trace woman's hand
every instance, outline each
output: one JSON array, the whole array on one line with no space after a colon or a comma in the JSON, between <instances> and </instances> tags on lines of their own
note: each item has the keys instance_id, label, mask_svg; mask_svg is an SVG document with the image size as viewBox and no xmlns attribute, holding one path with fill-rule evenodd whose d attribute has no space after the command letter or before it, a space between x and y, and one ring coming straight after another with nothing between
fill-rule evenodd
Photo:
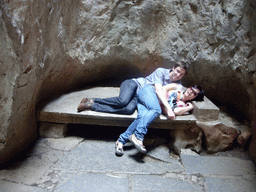
<instances>
[{"instance_id":1,"label":"woman's hand","mask_svg":"<svg viewBox=\"0 0 256 192\"><path fill-rule=\"evenodd\" d=\"M192 103L188 102L186 103L186 107L190 108L188 109L191 110L193 109L193 107Z\"/></svg>"},{"instance_id":2,"label":"woman's hand","mask_svg":"<svg viewBox=\"0 0 256 192\"><path fill-rule=\"evenodd\" d=\"M187 101L186 106L182 107L178 107L174 109L175 116L176 115L178 115L179 116L184 114L187 113L187 112L192 110L193 109L193 105L189 102L188 103Z\"/></svg>"}]
</instances>

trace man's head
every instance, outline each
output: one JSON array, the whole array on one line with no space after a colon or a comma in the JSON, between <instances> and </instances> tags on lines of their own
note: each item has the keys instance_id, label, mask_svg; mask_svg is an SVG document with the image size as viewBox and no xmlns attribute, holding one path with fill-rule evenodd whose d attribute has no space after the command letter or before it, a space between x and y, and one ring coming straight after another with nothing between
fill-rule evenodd
<instances>
[{"instance_id":1,"label":"man's head","mask_svg":"<svg viewBox=\"0 0 256 192\"><path fill-rule=\"evenodd\" d=\"M188 65L188 64L182 61L178 61L180 62L177 62L170 72L170 80L173 82L177 81L182 79L184 75L188 73L189 66Z\"/></svg>"}]
</instances>

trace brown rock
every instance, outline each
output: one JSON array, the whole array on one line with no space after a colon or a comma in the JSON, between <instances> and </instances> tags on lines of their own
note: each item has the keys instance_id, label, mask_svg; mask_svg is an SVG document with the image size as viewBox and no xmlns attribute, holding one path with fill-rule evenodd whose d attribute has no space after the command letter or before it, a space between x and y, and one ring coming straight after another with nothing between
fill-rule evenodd
<instances>
[{"instance_id":1,"label":"brown rock","mask_svg":"<svg viewBox=\"0 0 256 192\"><path fill-rule=\"evenodd\" d=\"M228 108L226 107L221 106L221 111L219 117L219 121L228 126L237 129L239 132L239 134L237 138L237 144L239 148L243 150L247 150L251 140L252 132L251 128L248 126L248 122L245 120L241 120L239 121L233 116L228 112Z\"/></svg>"},{"instance_id":2,"label":"brown rock","mask_svg":"<svg viewBox=\"0 0 256 192\"><path fill-rule=\"evenodd\" d=\"M179 129L171 130L170 135L171 133L171 137L174 139L173 148L174 146L174 152L178 154L180 154L181 149L190 149L198 153L200 153L202 150L202 139L203 133L201 129L196 125L192 125L188 126L189 125L183 125L183 127L179 127Z\"/></svg>"},{"instance_id":3,"label":"brown rock","mask_svg":"<svg viewBox=\"0 0 256 192\"><path fill-rule=\"evenodd\" d=\"M218 121L206 122L199 122L198 120L197 124L203 131L205 139L205 143L206 149L208 153L213 153L226 150L231 148L232 147L233 147L235 141L239 133L240 132L236 129L232 127L227 126L222 123Z\"/></svg>"},{"instance_id":4,"label":"brown rock","mask_svg":"<svg viewBox=\"0 0 256 192\"><path fill-rule=\"evenodd\" d=\"M242 132L242 133L238 135L237 139L237 143L240 149L245 150L247 150L251 140L252 134L251 130L250 129L249 127L248 130L249 131Z\"/></svg>"}]
</instances>

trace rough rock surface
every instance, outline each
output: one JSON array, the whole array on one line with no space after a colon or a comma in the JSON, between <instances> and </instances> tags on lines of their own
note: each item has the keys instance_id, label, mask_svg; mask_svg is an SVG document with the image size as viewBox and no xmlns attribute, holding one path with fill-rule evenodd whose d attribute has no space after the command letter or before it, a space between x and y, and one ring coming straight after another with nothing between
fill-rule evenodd
<instances>
[{"instance_id":1,"label":"rough rock surface","mask_svg":"<svg viewBox=\"0 0 256 192\"><path fill-rule=\"evenodd\" d=\"M186 128L184 129L178 129L171 131L170 135L172 136L174 140L173 144L174 148L174 152L180 154L182 148L183 149L190 149L198 153L200 153L202 150L202 145L203 131L198 126L194 125L192 126L186 126Z\"/></svg>"},{"instance_id":2,"label":"rough rock surface","mask_svg":"<svg viewBox=\"0 0 256 192\"><path fill-rule=\"evenodd\" d=\"M251 140L252 134L251 130L249 126L243 124L235 119L234 117L227 113L227 109L225 107L221 106L220 107L221 110L219 115L219 119L215 121L201 122L203 121L197 121L197 125L201 128L204 134L204 141L202 142L205 146L206 151L209 153L213 153L227 150L235 146L237 146L242 150L247 150L248 148L248 144Z\"/></svg>"},{"instance_id":3,"label":"rough rock surface","mask_svg":"<svg viewBox=\"0 0 256 192\"><path fill-rule=\"evenodd\" d=\"M209 153L212 153L226 150L231 148L233 144L239 133L235 128L229 127L217 121L215 122L197 122L198 126L202 129L204 133L205 139L206 148Z\"/></svg>"},{"instance_id":4,"label":"rough rock surface","mask_svg":"<svg viewBox=\"0 0 256 192\"><path fill-rule=\"evenodd\" d=\"M191 69L189 74L184 80L185 84L200 84L204 87L207 97L217 103L232 106L251 121L253 137L250 149L252 157L256 160L256 122L255 117L256 99L256 78L255 51L256 32L255 28L256 3L251 0L217 1L201 1L163 0L159 1L149 0L72 0L55 0L51 1L41 0L29 0L17 1L1 0L0 5L0 101L0 162L6 161L12 156L23 149L31 142L36 139L37 129L35 114L36 105L40 101L87 83L113 76L121 80L126 76L147 75L158 67L170 67L172 62L178 60L185 60L191 62Z\"/></svg>"}]
</instances>

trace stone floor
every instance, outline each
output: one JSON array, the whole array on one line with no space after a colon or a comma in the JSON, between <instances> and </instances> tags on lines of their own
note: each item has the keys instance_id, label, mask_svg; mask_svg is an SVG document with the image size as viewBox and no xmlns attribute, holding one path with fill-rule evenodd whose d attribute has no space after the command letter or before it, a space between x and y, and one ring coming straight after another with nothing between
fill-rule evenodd
<instances>
[{"instance_id":1,"label":"stone floor","mask_svg":"<svg viewBox=\"0 0 256 192\"><path fill-rule=\"evenodd\" d=\"M146 156L141 154L130 144L126 144L124 157L116 157L114 154L114 143L118 136L125 129L118 127L102 127L96 126L85 127L85 125L71 127L67 137L59 139L39 138L36 142L24 155L1 167L0 172L0 192L41 192L52 191L56 192L109 191L129 191L133 192L142 191L157 191L161 192L168 191L214 192L218 191L233 192L251 192L256 191L256 177L255 166L246 152L242 152L237 149L210 155L203 152L199 155L189 150L182 150L182 154L178 156L170 152L168 147L163 144L151 147ZM157 130L156 132L149 130L148 135L159 133L159 138L166 133Z\"/></svg>"}]
</instances>

